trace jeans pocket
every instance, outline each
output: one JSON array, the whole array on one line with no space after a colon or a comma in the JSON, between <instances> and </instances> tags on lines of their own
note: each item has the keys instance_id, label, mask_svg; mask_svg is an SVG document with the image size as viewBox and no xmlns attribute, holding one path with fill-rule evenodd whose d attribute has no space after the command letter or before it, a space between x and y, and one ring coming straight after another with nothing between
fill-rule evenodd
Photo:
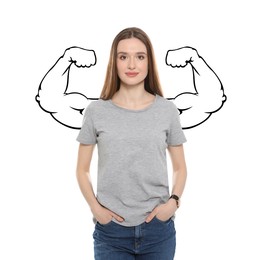
<instances>
[{"instance_id":1,"label":"jeans pocket","mask_svg":"<svg viewBox=\"0 0 262 260\"><path fill-rule=\"evenodd\" d=\"M106 227L111 225L113 221L111 219L108 223L102 224L101 223L97 221L97 225L99 225L103 227Z\"/></svg>"},{"instance_id":2,"label":"jeans pocket","mask_svg":"<svg viewBox=\"0 0 262 260\"><path fill-rule=\"evenodd\" d=\"M158 219L156 215L154 219L156 219L154 220L162 224L167 224L171 222L172 220L171 216L168 220L166 220L164 221L159 219L159 217Z\"/></svg>"}]
</instances>

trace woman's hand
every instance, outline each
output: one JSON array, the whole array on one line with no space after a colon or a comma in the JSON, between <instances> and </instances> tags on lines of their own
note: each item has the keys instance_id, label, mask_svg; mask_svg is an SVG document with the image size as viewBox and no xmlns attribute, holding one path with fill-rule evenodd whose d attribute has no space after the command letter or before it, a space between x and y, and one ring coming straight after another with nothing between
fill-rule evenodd
<instances>
[{"instance_id":1,"label":"woman's hand","mask_svg":"<svg viewBox=\"0 0 262 260\"><path fill-rule=\"evenodd\" d=\"M117 220L119 222L123 222L124 220L124 219L115 213L104 207L99 204L93 209L92 208L92 212L95 218L100 224L104 225L109 223L113 218Z\"/></svg>"},{"instance_id":2,"label":"woman's hand","mask_svg":"<svg viewBox=\"0 0 262 260\"><path fill-rule=\"evenodd\" d=\"M166 221L172 217L175 213L177 209L177 204L175 200L171 199L170 199L164 204L162 204L158 206L147 216L146 221L148 223L155 217L160 220L162 221Z\"/></svg>"}]
</instances>

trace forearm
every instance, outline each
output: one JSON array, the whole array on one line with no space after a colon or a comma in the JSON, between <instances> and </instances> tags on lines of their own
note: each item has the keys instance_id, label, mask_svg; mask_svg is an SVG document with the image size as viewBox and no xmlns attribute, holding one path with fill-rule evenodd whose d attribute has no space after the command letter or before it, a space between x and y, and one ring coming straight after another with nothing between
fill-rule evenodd
<instances>
[{"instance_id":1,"label":"forearm","mask_svg":"<svg viewBox=\"0 0 262 260\"><path fill-rule=\"evenodd\" d=\"M173 177L172 194L176 194L180 199L182 195L185 187L187 176L187 172L186 167L183 167L183 168L173 172Z\"/></svg>"},{"instance_id":2,"label":"forearm","mask_svg":"<svg viewBox=\"0 0 262 260\"><path fill-rule=\"evenodd\" d=\"M202 93L206 95L211 94L215 94L222 89L222 84L220 80L213 70L209 66L202 57L197 54L197 51L192 57L190 64L192 68L192 71L194 75L193 77L194 79L194 85L196 90L199 95L203 94Z\"/></svg>"},{"instance_id":3,"label":"forearm","mask_svg":"<svg viewBox=\"0 0 262 260\"><path fill-rule=\"evenodd\" d=\"M67 86L68 82L68 77L69 69L72 63L68 59L67 55L63 55L63 56L59 58L57 62L54 65L47 73L44 77L40 84L39 93L43 94L45 93L55 95L63 95L66 91Z\"/></svg>"},{"instance_id":4,"label":"forearm","mask_svg":"<svg viewBox=\"0 0 262 260\"><path fill-rule=\"evenodd\" d=\"M92 212L93 210L93 209L99 205L94 192L93 187L89 173L80 171L77 171L77 180L81 191L91 210Z\"/></svg>"}]
</instances>

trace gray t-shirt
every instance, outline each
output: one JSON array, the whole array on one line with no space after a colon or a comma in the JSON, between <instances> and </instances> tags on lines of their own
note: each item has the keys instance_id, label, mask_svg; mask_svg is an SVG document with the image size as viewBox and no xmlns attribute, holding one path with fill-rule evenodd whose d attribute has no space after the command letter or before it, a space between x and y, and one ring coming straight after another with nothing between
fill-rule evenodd
<instances>
[{"instance_id":1,"label":"gray t-shirt","mask_svg":"<svg viewBox=\"0 0 262 260\"><path fill-rule=\"evenodd\" d=\"M97 144L98 152L97 199L101 205L111 210L125 219L125 221L119 224L126 226L135 226L144 222L148 214L158 205L166 202L169 198L169 190L166 153L167 145L176 146L184 143L186 139L182 130L180 123L178 111L174 103L156 94L154 102L144 109L138 110L131 110L120 107L113 103L112 100L99 100L91 102L86 109L82 127L76 140L84 144Z\"/></svg>"}]
</instances>

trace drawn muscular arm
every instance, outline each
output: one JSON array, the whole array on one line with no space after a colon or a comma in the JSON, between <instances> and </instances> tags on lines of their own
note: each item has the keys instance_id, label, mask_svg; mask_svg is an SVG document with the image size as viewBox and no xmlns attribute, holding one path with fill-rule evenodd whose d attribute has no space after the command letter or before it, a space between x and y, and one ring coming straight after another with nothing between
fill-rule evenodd
<instances>
[{"instance_id":1,"label":"drawn muscular arm","mask_svg":"<svg viewBox=\"0 0 262 260\"><path fill-rule=\"evenodd\" d=\"M69 82L70 70L71 66L74 65L80 68L88 68L96 64L96 57L94 51L76 47L72 47L67 49L66 49L64 53L47 73L41 81L36 99L42 109L51 114L53 118L62 124L72 128L81 128L84 110L92 99L87 98L85 95L75 92L68 93L67 91Z\"/></svg>"},{"instance_id":2,"label":"drawn muscular arm","mask_svg":"<svg viewBox=\"0 0 262 260\"><path fill-rule=\"evenodd\" d=\"M213 113L217 112L223 105L226 99L221 81L215 73L198 53L196 50L190 47L185 47L168 51L166 57L166 64L174 68L183 68L190 65L192 69L194 92L185 92L178 95L174 98L167 98L174 101L180 112L181 122L183 129L191 128L200 124L207 120L211 115Z\"/></svg>"}]
</instances>

